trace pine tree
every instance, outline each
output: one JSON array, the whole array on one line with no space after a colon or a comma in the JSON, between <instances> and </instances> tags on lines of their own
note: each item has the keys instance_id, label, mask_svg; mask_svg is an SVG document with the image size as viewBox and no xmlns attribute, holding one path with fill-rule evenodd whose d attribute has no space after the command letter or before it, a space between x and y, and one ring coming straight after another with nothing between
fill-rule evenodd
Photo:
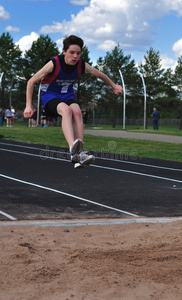
<instances>
[{"instance_id":1,"label":"pine tree","mask_svg":"<svg viewBox=\"0 0 182 300\"><path fill-rule=\"evenodd\" d=\"M10 100L11 96L11 92L13 88L16 84L17 83L17 79L21 72L21 53L22 53L18 46L16 46L13 42L13 40L9 33L3 33L0 37L0 74L2 74L3 73L0 90L0 103L2 107L8 107L11 105Z\"/></svg>"},{"instance_id":2,"label":"pine tree","mask_svg":"<svg viewBox=\"0 0 182 300\"><path fill-rule=\"evenodd\" d=\"M182 130L182 57L181 55L178 59L177 65L175 69L175 73L174 78L175 76L175 82L177 89L177 93L180 100L180 105L179 109L180 115L180 124L179 129Z\"/></svg>"}]
</instances>

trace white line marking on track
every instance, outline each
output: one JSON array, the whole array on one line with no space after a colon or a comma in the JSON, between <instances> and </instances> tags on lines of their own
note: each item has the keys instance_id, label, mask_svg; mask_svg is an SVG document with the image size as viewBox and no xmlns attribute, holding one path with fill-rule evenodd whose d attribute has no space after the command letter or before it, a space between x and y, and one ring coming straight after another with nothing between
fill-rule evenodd
<instances>
[{"instance_id":1,"label":"white line marking on track","mask_svg":"<svg viewBox=\"0 0 182 300\"><path fill-rule=\"evenodd\" d=\"M137 165L141 166L154 168L159 169L169 170L174 171L178 171L182 172L182 169L180 169L165 167L156 165L152 165L143 163L139 163L135 162L127 161L115 159L107 158L98 157L97 159L104 160L106 160L111 161L124 163L129 164Z\"/></svg>"},{"instance_id":2,"label":"white line marking on track","mask_svg":"<svg viewBox=\"0 0 182 300\"><path fill-rule=\"evenodd\" d=\"M0 175L1 177L18 182L29 185L46 190L60 194L73 198L96 205L102 207L119 212L125 214L135 217L139 217L139 216L122 210L115 208L102 204L96 202L80 197L79 197L75 195L69 194L65 192L54 189L40 185L25 181L15 178L1 174Z\"/></svg>"},{"instance_id":3,"label":"white line marking on track","mask_svg":"<svg viewBox=\"0 0 182 300\"><path fill-rule=\"evenodd\" d=\"M16 221L17 219L10 215L0 210L0 214L3 215L11 220Z\"/></svg>"},{"instance_id":4,"label":"white line marking on track","mask_svg":"<svg viewBox=\"0 0 182 300\"><path fill-rule=\"evenodd\" d=\"M1 151L11 152L24 155L33 156L41 158L44 160L46 159L50 159L62 161L71 162L67 159L57 158L50 156L51 157L47 156L42 155L44 154L40 155L42 154L37 155L39 154L34 154L25 152L17 151L6 149L4 149L0 148ZM43 150L46 151L46 149Z\"/></svg>"},{"instance_id":5,"label":"white line marking on track","mask_svg":"<svg viewBox=\"0 0 182 300\"><path fill-rule=\"evenodd\" d=\"M68 151L62 151L51 149L48 148L50 147L45 145L45 148L41 148L37 147L27 146L15 144L1 143L0 141L0 145L12 146L15 147L28 149L33 150L37 150L45 152L57 153L59 152L61 154L66 154L70 155L70 152Z\"/></svg>"},{"instance_id":6,"label":"white line marking on track","mask_svg":"<svg viewBox=\"0 0 182 300\"><path fill-rule=\"evenodd\" d=\"M133 171L126 170L114 168L102 166L96 165L90 165L90 167L94 167L97 168L110 170L115 171L126 173L134 174L137 175L149 177L153 178L158 179L169 181L180 183L182 183L182 181L170 178L162 177L154 175L147 174ZM18 151L8 150L10 149L4 149L0 148L0 150L10 152L16 153L24 155L39 157L45 160L46 159L58 160L60 161L69 162L70 164L70 160L59 158L45 156L34 154Z\"/></svg>"},{"instance_id":7,"label":"white line marking on track","mask_svg":"<svg viewBox=\"0 0 182 300\"><path fill-rule=\"evenodd\" d=\"M177 171L182 172L182 169L178 169L174 168L164 167L156 165L152 165L148 164L134 162L121 160L118 159L99 157L96 156L96 159L109 161L113 161L127 164L131 164L136 165L148 167L162 169L166 170ZM0 142L1 145L4 145L18 147L27 149L38 150L46 152L56 153L59 152L59 154L68 154L69 156L69 151L67 152L54 150L50 150L46 148L42 148L26 146L22 145L14 144L2 143ZM0 148L0 150L5 150L2 148ZM49 158L53 158L51 157L46 157Z\"/></svg>"},{"instance_id":8,"label":"white line marking on track","mask_svg":"<svg viewBox=\"0 0 182 300\"><path fill-rule=\"evenodd\" d=\"M130 173L131 174L143 176L150 177L157 179L165 180L167 181L171 181L179 183L182 183L182 181L180 180L178 180L170 178L162 177L148 174L136 172L135 171L131 171L120 169L113 168L109 167L100 166L96 165L92 165L93 167L105 169L115 171L127 173Z\"/></svg>"}]
</instances>

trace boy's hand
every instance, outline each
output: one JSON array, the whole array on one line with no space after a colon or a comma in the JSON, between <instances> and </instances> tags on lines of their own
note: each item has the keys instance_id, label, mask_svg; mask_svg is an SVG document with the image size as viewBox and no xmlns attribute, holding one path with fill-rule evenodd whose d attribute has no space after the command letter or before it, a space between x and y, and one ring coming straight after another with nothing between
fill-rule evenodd
<instances>
[{"instance_id":1,"label":"boy's hand","mask_svg":"<svg viewBox=\"0 0 182 300\"><path fill-rule=\"evenodd\" d=\"M118 85L116 85L113 87L113 91L116 95L123 94L123 90L122 86Z\"/></svg>"},{"instance_id":2,"label":"boy's hand","mask_svg":"<svg viewBox=\"0 0 182 300\"><path fill-rule=\"evenodd\" d=\"M27 118L31 118L33 114L33 110L32 107L26 107L24 111L24 117Z\"/></svg>"}]
</instances>

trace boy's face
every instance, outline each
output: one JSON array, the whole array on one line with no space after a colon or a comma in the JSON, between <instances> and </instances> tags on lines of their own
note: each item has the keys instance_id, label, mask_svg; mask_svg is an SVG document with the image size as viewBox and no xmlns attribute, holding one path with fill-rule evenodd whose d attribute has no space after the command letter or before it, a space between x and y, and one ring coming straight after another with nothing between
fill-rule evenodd
<instances>
[{"instance_id":1,"label":"boy's face","mask_svg":"<svg viewBox=\"0 0 182 300\"><path fill-rule=\"evenodd\" d=\"M75 65L80 58L81 54L81 48L77 45L70 45L70 47L66 50L68 51L63 50L64 57L65 61L66 64L71 65Z\"/></svg>"}]
</instances>

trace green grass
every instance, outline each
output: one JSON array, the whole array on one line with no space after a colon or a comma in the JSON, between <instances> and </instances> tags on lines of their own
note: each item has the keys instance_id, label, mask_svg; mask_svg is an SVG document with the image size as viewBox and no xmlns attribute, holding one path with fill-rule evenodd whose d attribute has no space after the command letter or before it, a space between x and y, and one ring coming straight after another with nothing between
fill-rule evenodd
<instances>
[{"instance_id":1,"label":"green grass","mask_svg":"<svg viewBox=\"0 0 182 300\"><path fill-rule=\"evenodd\" d=\"M177 161L182 162L182 144L169 143L163 142L157 142L145 140L141 140L107 137L87 135L85 133L84 140L84 148L87 150L91 150L97 152L110 153L114 153L116 157L130 158L134 159L139 156L140 157L154 158L166 160ZM7 126L0 127L0 136L6 139L24 142L39 144L50 145L55 146L68 147L67 143L62 132L61 127L52 127L44 128L40 127L30 128L27 127L27 122L22 122L18 121L20 122L16 122L14 127L5 127ZM179 130L174 128L164 128L164 131L161 130L156 133L161 134L182 135L181 132L178 133ZM97 127L103 127L103 129L112 129L107 126L99 126ZM135 131L135 129L131 127L125 130L131 131ZM87 126L88 130L89 129L94 126ZM142 132L144 131L138 130L136 132ZM151 132L147 130L146 132Z\"/></svg>"},{"instance_id":2,"label":"green grass","mask_svg":"<svg viewBox=\"0 0 182 300\"><path fill-rule=\"evenodd\" d=\"M157 142L145 140L128 139L122 138L116 138L96 136L85 135L84 142L85 140L85 147L89 150L94 150L100 152L107 152L114 153L115 157L126 158L131 157L129 158L135 159L137 156L142 157L162 159L165 160L178 161L182 162L182 144L178 144L162 142Z\"/></svg>"}]
</instances>

